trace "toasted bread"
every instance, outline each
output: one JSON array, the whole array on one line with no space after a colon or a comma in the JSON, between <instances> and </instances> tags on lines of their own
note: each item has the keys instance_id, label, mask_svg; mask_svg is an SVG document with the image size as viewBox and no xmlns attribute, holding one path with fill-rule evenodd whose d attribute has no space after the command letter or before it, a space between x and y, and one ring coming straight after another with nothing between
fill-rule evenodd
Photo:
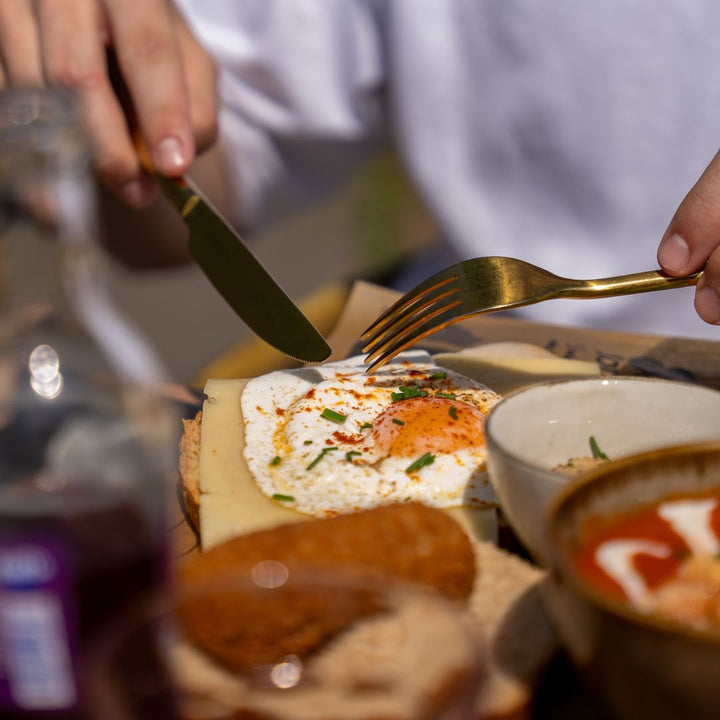
<instances>
[{"instance_id":1,"label":"toasted bread","mask_svg":"<svg viewBox=\"0 0 720 720\"><path fill-rule=\"evenodd\" d=\"M471 624L483 637L488 649L487 680L477 708L477 717L485 720L523 718L527 712L533 689L542 670L557 649L557 638L544 609L540 595L544 572L518 557L500 549L492 543L470 540L475 562L475 579L467 603ZM204 654L186 647L179 651L183 677L198 671L210 683L219 683L232 698L240 692L236 681L228 671L216 665ZM186 500L190 515L196 517L199 500L199 486L192 470L199 440L200 418L185 423L188 436L181 446L189 455L181 464ZM210 702L211 690L196 679L190 682L204 702ZM417 551L416 543L406 543L395 552L409 557ZM288 530L281 527L266 532L281 542ZM303 528L322 522L313 520L291 526L302 536ZM361 538L372 537L373 529L367 526ZM429 537L433 543L438 533Z\"/></svg>"},{"instance_id":2,"label":"toasted bread","mask_svg":"<svg viewBox=\"0 0 720 720\"><path fill-rule=\"evenodd\" d=\"M186 598L178 614L187 638L227 668L243 673L257 663L271 663L289 655L306 656L355 620L376 610L371 588L399 582L418 584L464 604L472 591L476 572L475 559L469 537L452 518L440 510L410 503L389 506L302 523L294 523L233 538L179 564L176 584L180 596Z\"/></svg>"},{"instance_id":3,"label":"toasted bread","mask_svg":"<svg viewBox=\"0 0 720 720\"><path fill-rule=\"evenodd\" d=\"M217 687L223 687L221 703L255 712L271 707L291 719L308 717L302 707L274 700L275 694L248 687L249 658L267 665L289 656L308 662L315 688L297 696L333 701L337 673L353 673L360 653L361 663L393 651L393 645L382 651L383 636L389 638L424 612L425 619L415 627L423 638L432 619L454 633L447 611L427 600L428 606L399 609L396 623L376 624L373 588L392 579L428 585L448 597L466 602L468 628L481 639L486 650L485 681L474 712L479 719L521 717L530 703L532 687L555 648L556 640L541 603L539 584L544 576L540 570L488 543L472 542L454 521L440 510L409 504L382 508L334 518L310 521L254 533L225 542L181 565L178 586L182 595L192 588L204 589L196 601L188 603L180 616L189 644L176 653L179 671L194 701L210 702ZM375 701L405 708L406 713L426 698L427 688L451 686L456 690L478 669L471 654L443 651L451 636L441 640L425 638L438 646L423 651L424 687L403 676L394 676L393 686L375 694ZM233 578L246 577L268 557L288 570L288 579L282 588L256 596L222 591L208 601L205 597L231 568ZM309 562L318 584L305 584L300 568ZM329 592L323 585L330 577L334 586L349 581L348 590ZM415 657L395 659L417 673L418 648ZM368 632L373 639L373 648L359 649L357 644ZM354 682L368 682L367 677L355 675ZM347 717L335 708L333 717ZM198 672L209 685L198 682Z\"/></svg>"},{"instance_id":4,"label":"toasted bread","mask_svg":"<svg viewBox=\"0 0 720 720\"><path fill-rule=\"evenodd\" d=\"M395 602L378 613L349 626L308 657L290 656L278 664L259 668L251 676L229 672L189 643L177 643L171 649L171 657L180 689L180 711L183 717L195 720L202 718L245 720L412 720L450 716L445 712L450 705L455 712L452 717L472 718L474 714L475 690L482 681L484 664L473 637L474 632L452 606L432 596L414 594L397 597ZM272 671L279 667L282 673L280 690L273 684Z\"/></svg>"},{"instance_id":5,"label":"toasted bread","mask_svg":"<svg viewBox=\"0 0 720 720\"><path fill-rule=\"evenodd\" d=\"M199 511L200 503L200 456L201 434L202 411L199 411L193 419L183 419L183 432L179 444L179 462L180 496L184 504L184 510L198 533L200 529Z\"/></svg>"}]
</instances>

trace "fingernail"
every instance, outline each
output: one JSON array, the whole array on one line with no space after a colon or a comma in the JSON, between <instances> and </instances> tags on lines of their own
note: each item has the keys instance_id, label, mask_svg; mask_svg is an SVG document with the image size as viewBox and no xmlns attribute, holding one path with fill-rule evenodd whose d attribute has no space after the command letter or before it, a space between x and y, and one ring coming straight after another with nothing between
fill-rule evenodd
<instances>
[{"instance_id":1,"label":"fingernail","mask_svg":"<svg viewBox=\"0 0 720 720\"><path fill-rule=\"evenodd\" d=\"M148 202L152 194L152 186L142 181L136 179L128 182L119 189L120 196L130 205L136 207L142 207Z\"/></svg>"},{"instance_id":2,"label":"fingernail","mask_svg":"<svg viewBox=\"0 0 720 720\"><path fill-rule=\"evenodd\" d=\"M695 306L698 313L704 321L713 324L720 324L720 298L715 290L711 287L699 282L695 297Z\"/></svg>"},{"instance_id":3,"label":"fingernail","mask_svg":"<svg viewBox=\"0 0 720 720\"><path fill-rule=\"evenodd\" d=\"M186 161L182 145L179 139L173 136L169 136L160 141L157 146L156 152L157 156L155 162L157 168L164 174L171 174L184 171L186 165Z\"/></svg>"},{"instance_id":4,"label":"fingernail","mask_svg":"<svg viewBox=\"0 0 720 720\"><path fill-rule=\"evenodd\" d=\"M686 269L690 259L690 253L688 245L684 238L678 234L674 233L668 237L664 238L661 243L658 250L658 260L661 266L665 269L674 272L681 272Z\"/></svg>"}]
</instances>

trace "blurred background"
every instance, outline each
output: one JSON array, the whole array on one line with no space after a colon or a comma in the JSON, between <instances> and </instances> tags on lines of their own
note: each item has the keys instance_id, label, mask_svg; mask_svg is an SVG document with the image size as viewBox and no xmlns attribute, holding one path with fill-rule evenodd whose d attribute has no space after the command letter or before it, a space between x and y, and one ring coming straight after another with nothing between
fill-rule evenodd
<instances>
[{"instance_id":1,"label":"blurred background","mask_svg":"<svg viewBox=\"0 0 720 720\"><path fill-rule=\"evenodd\" d=\"M430 246L437 234L433 220L410 186L396 157L389 152L372 159L358 176L332 198L288 219L267 226L262 232L245 238L251 249L289 295L309 316L321 332L330 328L342 308L345 294L354 280L359 278L383 284L411 255ZM164 362L172 381L199 386L209 371L218 374L240 355L259 351L255 337L225 303L199 269L194 265L158 270L131 270L108 257L110 289L119 306L152 343Z\"/></svg>"}]
</instances>

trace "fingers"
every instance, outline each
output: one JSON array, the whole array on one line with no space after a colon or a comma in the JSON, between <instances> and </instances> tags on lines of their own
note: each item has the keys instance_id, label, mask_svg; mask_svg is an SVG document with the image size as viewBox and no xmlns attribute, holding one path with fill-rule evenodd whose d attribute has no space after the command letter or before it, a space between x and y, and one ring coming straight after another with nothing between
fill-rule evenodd
<instances>
[{"instance_id":1,"label":"fingers","mask_svg":"<svg viewBox=\"0 0 720 720\"><path fill-rule=\"evenodd\" d=\"M165 0L143 0L141 12L128 12L128 0L106 0L109 21L112 28L115 48L120 69L133 101L137 119L154 164L161 173L172 176L181 174L189 168L195 153L195 146L190 114L190 104L184 77L182 60L175 34L175 23Z\"/></svg>"},{"instance_id":2,"label":"fingers","mask_svg":"<svg viewBox=\"0 0 720 720\"><path fill-rule=\"evenodd\" d=\"M130 205L139 206L146 204L153 195L152 183L143 175L129 135L125 116L108 77L101 29L105 21L95 0L65 0L61 3L42 0L37 8L44 58L45 74L48 82L69 88L76 95L97 171L101 178Z\"/></svg>"},{"instance_id":3,"label":"fingers","mask_svg":"<svg viewBox=\"0 0 720 720\"><path fill-rule=\"evenodd\" d=\"M31 0L0 0L0 58L2 62L3 78L8 84L24 86L38 86L43 84L44 78L39 34Z\"/></svg>"},{"instance_id":4,"label":"fingers","mask_svg":"<svg viewBox=\"0 0 720 720\"><path fill-rule=\"evenodd\" d=\"M212 143L216 135L217 110L215 69L209 56L197 42L179 14L167 0L42 0L0 0L0 85L40 85L46 82L68 87L77 97L98 172L107 185L131 205L146 205L153 196L153 183L141 169L131 136L132 126L135 122L142 134L156 168L167 176L183 174L193 161L196 145L203 149ZM113 48L131 102L125 106L119 101L108 73L106 54L108 46Z\"/></svg>"},{"instance_id":5,"label":"fingers","mask_svg":"<svg viewBox=\"0 0 720 720\"><path fill-rule=\"evenodd\" d=\"M679 206L664 235L658 250L658 263L668 274L676 276L688 274L704 267L704 272L697 286L695 297L695 307L698 314L705 322L720 325L720 152L713 160Z\"/></svg>"}]
</instances>

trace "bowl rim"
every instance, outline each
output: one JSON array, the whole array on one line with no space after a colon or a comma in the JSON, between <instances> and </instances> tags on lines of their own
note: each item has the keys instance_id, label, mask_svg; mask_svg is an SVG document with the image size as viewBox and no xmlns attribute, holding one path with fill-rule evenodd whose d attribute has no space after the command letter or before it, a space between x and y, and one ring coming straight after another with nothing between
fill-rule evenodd
<instances>
[{"instance_id":1,"label":"bowl rim","mask_svg":"<svg viewBox=\"0 0 720 720\"><path fill-rule=\"evenodd\" d=\"M711 395L716 394L720 403L720 389L690 382L657 377L622 375L610 375L576 378L569 378L544 382L518 388L502 396L500 400L491 407L486 417L484 427L485 436L488 447L493 446L506 457L525 469L535 472L540 471L545 474L556 474L553 470L520 458L505 446L492 431L494 420L516 397L529 393L560 386L601 385L606 385L608 380L614 383L626 384L630 382L635 383L660 384L664 386L670 385L705 392ZM646 452L645 450L627 457L633 457ZM703 443L713 441L699 441Z\"/></svg>"},{"instance_id":2,"label":"bowl rim","mask_svg":"<svg viewBox=\"0 0 720 720\"><path fill-rule=\"evenodd\" d=\"M580 578L569 562L569 553L564 551L557 525L559 512L576 494L591 486L599 485L629 466L641 466L652 460L665 459L696 454L720 456L720 439L676 445L637 453L610 461L589 471L562 488L552 500L545 518L545 532L548 542L548 571L552 580L566 585L588 603L605 612L620 618L627 622L640 625L645 630L670 634L709 646L720 646L720 629L709 631L633 609L629 604L613 598L596 589ZM720 489L720 476L717 483Z\"/></svg>"}]
</instances>

